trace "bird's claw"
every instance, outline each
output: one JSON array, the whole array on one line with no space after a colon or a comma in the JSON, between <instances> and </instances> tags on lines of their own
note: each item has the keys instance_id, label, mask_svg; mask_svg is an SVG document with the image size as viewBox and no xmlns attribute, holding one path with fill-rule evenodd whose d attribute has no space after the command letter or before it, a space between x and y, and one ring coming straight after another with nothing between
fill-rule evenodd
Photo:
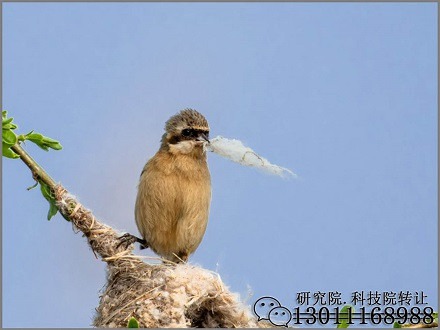
<instances>
[{"instance_id":1,"label":"bird's claw","mask_svg":"<svg viewBox=\"0 0 440 330\"><path fill-rule=\"evenodd\" d=\"M119 248L123 244L126 250L131 244L137 243L136 242L140 244L140 248L143 249L145 249L149 247L149 246L146 240L142 239L139 238L129 233L126 233L118 238L120 241L116 248Z\"/></svg>"}]
</instances>

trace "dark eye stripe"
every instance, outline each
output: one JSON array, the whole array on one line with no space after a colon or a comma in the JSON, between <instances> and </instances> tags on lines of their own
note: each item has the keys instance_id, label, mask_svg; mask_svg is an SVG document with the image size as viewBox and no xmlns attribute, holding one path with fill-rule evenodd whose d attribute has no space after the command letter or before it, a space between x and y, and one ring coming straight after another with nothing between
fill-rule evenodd
<instances>
[{"instance_id":1,"label":"dark eye stripe","mask_svg":"<svg viewBox=\"0 0 440 330\"><path fill-rule=\"evenodd\" d=\"M193 133L194 132L190 129L183 129L181 134L186 137L188 137L192 135Z\"/></svg>"},{"instance_id":2,"label":"dark eye stripe","mask_svg":"<svg viewBox=\"0 0 440 330\"><path fill-rule=\"evenodd\" d=\"M182 135L186 137L195 137L201 134L202 133L206 135L209 135L209 131L208 130L196 129L189 128L187 129L182 130Z\"/></svg>"}]
</instances>

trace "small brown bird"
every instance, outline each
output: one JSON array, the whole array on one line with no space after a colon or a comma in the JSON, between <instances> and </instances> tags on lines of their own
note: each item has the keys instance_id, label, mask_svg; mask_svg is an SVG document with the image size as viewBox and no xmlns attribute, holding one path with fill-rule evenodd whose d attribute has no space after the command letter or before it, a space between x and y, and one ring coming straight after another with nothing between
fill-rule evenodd
<instances>
[{"instance_id":1,"label":"small brown bird","mask_svg":"<svg viewBox=\"0 0 440 330\"><path fill-rule=\"evenodd\" d=\"M153 251L168 260L175 262L185 262L188 258L197 248L201 242L207 226L211 197L211 185L206 153L204 149L204 144L209 142L209 125L204 116L195 110L191 109L186 109L168 119L165 126L165 133L162 137L160 149L146 164L141 174L135 208L135 217L137 226L144 240L142 245L151 247Z\"/></svg>"}]
</instances>

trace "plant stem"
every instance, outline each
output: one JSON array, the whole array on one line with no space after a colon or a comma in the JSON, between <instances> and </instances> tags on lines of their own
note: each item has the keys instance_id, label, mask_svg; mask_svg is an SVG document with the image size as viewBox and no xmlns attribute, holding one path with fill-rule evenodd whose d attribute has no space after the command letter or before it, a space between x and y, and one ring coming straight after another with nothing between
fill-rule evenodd
<instances>
[{"instance_id":1,"label":"plant stem","mask_svg":"<svg viewBox=\"0 0 440 330\"><path fill-rule=\"evenodd\" d=\"M55 189L57 184L47 173L25 150L21 147L19 143L14 144L11 148L14 152L19 155L21 159L30 169L33 174L35 180L39 180L43 182L48 185L51 189Z\"/></svg>"},{"instance_id":2,"label":"plant stem","mask_svg":"<svg viewBox=\"0 0 440 330\"><path fill-rule=\"evenodd\" d=\"M82 206L74 196L70 195L64 187L56 183L42 167L21 147L18 142L10 148L20 156L21 160L26 164L31 171L34 179L38 181L41 185L45 184L50 188L53 194L53 201L49 201L51 205L55 205L62 216L67 220L72 222L75 228L84 233L92 249L93 253L96 253L103 258L113 257L118 253L119 259L132 256L133 245L121 246L119 237L120 235L112 228L102 223L95 218L91 211ZM112 260L113 264L118 260Z\"/></svg>"}]
</instances>

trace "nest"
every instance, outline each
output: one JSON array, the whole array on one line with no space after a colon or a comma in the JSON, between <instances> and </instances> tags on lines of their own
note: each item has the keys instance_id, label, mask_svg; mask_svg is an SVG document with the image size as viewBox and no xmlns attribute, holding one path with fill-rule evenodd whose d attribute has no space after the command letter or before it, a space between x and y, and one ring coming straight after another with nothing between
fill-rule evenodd
<instances>
[{"instance_id":1,"label":"nest","mask_svg":"<svg viewBox=\"0 0 440 330\"><path fill-rule=\"evenodd\" d=\"M114 264L109 265L108 284L102 296L94 322L94 326L101 327L126 327L129 319L134 316L139 322L140 327L235 327L257 327L256 323L246 307L240 303L238 296L228 291L218 276L206 270L186 264L170 265L150 265L138 260L134 261L123 258Z\"/></svg>"},{"instance_id":2,"label":"nest","mask_svg":"<svg viewBox=\"0 0 440 330\"><path fill-rule=\"evenodd\" d=\"M107 264L107 283L101 296L93 323L94 327L127 327L127 322L131 317L135 317L139 323L140 327L244 327L267 327L267 324L259 323L251 313L249 307L242 303L238 295L229 291L218 274L193 265L168 263L156 264L150 264L143 261L141 256L133 255L133 245L126 246L119 246L119 234L112 228L98 221L89 210L85 208L60 185L55 190L55 197L61 214L72 223L74 229L83 232L95 254L100 256Z\"/></svg>"}]
</instances>

